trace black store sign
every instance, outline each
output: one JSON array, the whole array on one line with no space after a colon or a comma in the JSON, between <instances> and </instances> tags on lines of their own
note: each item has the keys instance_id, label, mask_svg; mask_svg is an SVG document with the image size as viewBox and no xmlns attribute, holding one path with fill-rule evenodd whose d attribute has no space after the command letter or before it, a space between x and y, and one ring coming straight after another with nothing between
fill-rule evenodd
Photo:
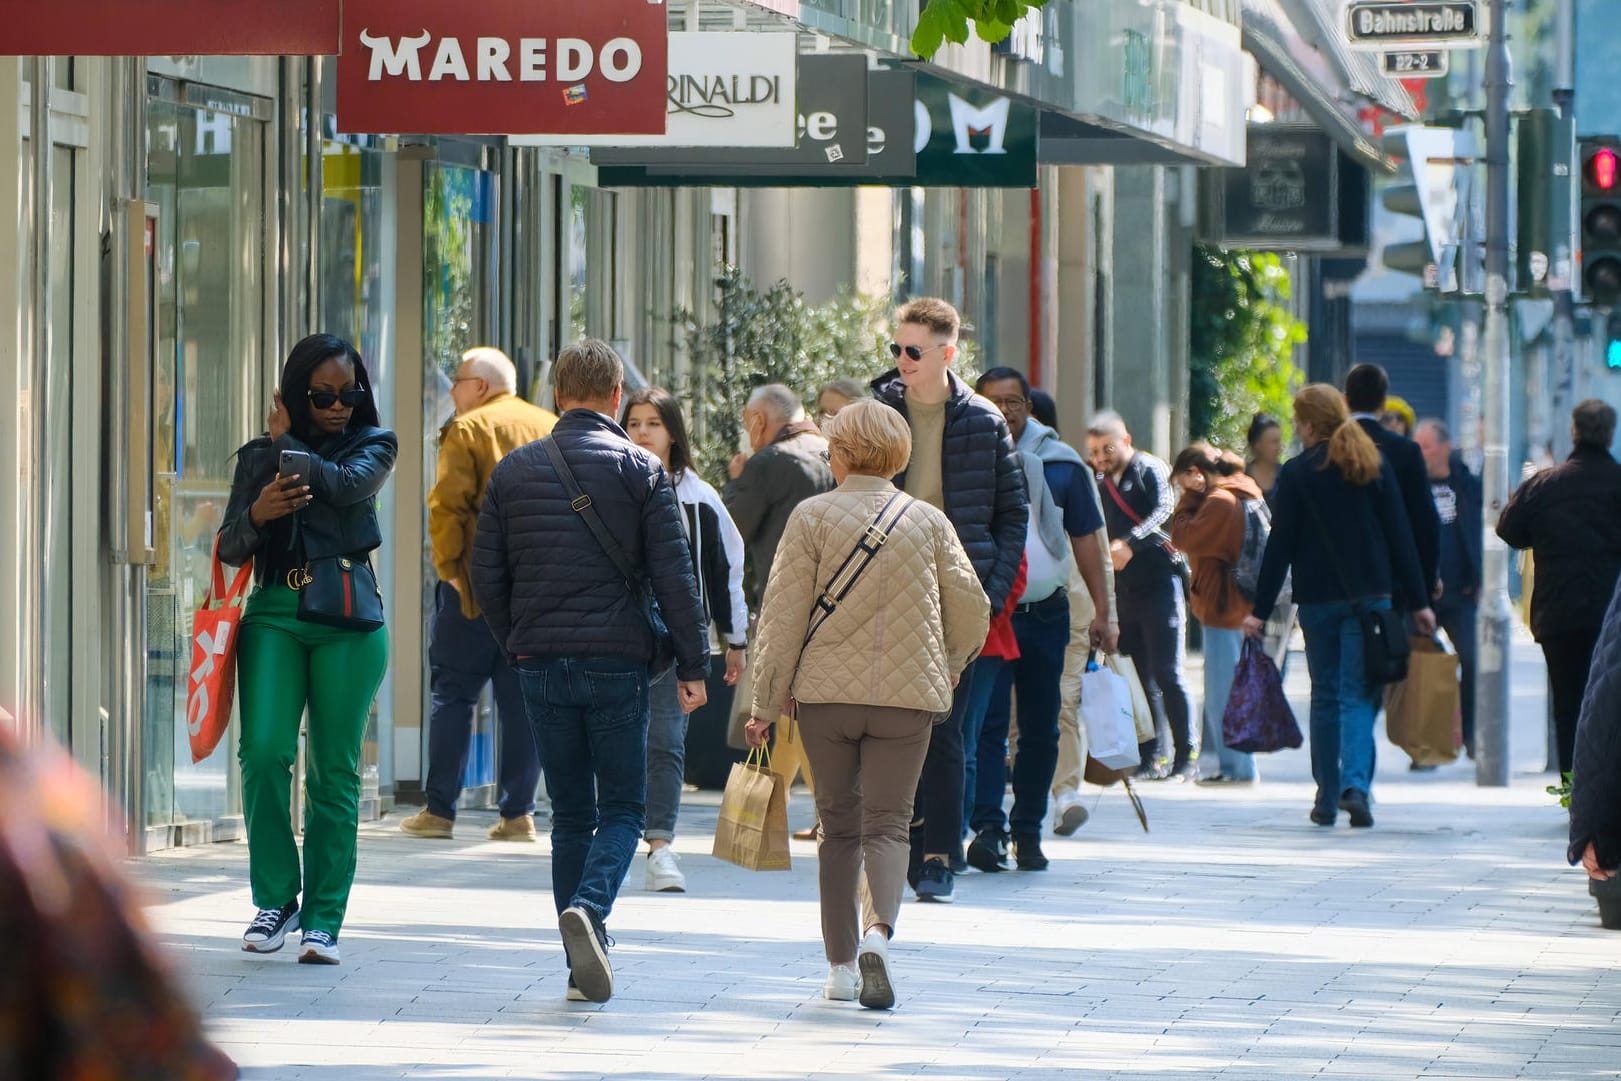
<instances>
[{"instance_id":1,"label":"black store sign","mask_svg":"<svg viewBox=\"0 0 1621 1081\"><path fill-rule=\"evenodd\" d=\"M1222 197L1221 240L1225 245L1258 249L1325 252L1365 246L1367 186L1362 168L1346 160L1326 132L1306 126L1270 124L1249 127L1246 168L1224 170Z\"/></svg>"}]
</instances>

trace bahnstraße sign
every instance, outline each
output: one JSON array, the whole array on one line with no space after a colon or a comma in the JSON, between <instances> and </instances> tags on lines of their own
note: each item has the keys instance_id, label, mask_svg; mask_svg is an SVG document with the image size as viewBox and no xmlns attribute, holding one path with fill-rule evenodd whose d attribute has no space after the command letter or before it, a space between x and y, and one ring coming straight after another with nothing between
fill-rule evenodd
<instances>
[{"instance_id":1,"label":"bahnstra\u00dfe sign","mask_svg":"<svg viewBox=\"0 0 1621 1081\"><path fill-rule=\"evenodd\" d=\"M1454 2L1353 2L1347 6L1347 35L1350 46L1357 49L1381 50L1398 45L1442 45L1450 47L1473 47L1481 44L1478 0L1454 0Z\"/></svg>"}]
</instances>

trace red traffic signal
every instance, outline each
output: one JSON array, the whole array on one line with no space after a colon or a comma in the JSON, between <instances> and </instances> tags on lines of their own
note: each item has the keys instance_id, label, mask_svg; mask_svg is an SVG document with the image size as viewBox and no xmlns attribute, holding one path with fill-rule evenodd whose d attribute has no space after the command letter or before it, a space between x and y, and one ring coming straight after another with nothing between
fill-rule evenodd
<instances>
[{"instance_id":1,"label":"red traffic signal","mask_svg":"<svg viewBox=\"0 0 1621 1081\"><path fill-rule=\"evenodd\" d=\"M1621 181L1621 155L1609 147L1599 147L1586 161L1584 167L1584 177L1590 187L1598 192L1608 192L1614 190Z\"/></svg>"}]
</instances>

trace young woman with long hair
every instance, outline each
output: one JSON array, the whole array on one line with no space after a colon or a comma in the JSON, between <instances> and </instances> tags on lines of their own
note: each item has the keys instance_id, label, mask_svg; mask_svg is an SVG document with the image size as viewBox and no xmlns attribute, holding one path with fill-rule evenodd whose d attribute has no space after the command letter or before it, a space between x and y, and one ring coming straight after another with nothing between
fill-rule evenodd
<instances>
[{"instance_id":1,"label":"young woman with long hair","mask_svg":"<svg viewBox=\"0 0 1621 1081\"><path fill-rule=\"evenodd\" d=\"M633 442L657 456L671 476L690 540L699 589L712 623L726 645L726 684L735 687L744 669L748 619L743 587L744 543L718 492L697 474L691 456L691 446L680 404L668 390L655 387L632 392L623 400L621 425ZM672 847L684 775L684 756L688 717L680 708L673 667L650 680L645 838L649 847L645 889L656 892L685 892L686 882Z\"/></svg>"},{"instance_id":2,"label":"young woman with long hair","mask_svg":"<svg viewBox=\"0 0 1621 1081\"><path fill-rule=\"evenodd\" d=\"M1374 725L1381 687L1366 680L1362 612L1390 607L1392 593L1399 584L1413 596L1428 595L1394 474L1366 432L1351 420L1339 389L1322 383L1305 386L1295 400L1295 426L1305 452L1283 465L1275 495L1272 526L1252 613L1243 622L1245 634L1260 638L1287 571L1292 572L1293 599L1298 604L1312 686L1310 717L1311 756L1318 793L1309 817L1318 825L1333 826L1339 809L1347 810L1352 827L1371 827L1370 793L1374 762ZM1436 618L1428 607L1413 613L1420 634L1433 634Z\"/></svg>"}]
</instances>

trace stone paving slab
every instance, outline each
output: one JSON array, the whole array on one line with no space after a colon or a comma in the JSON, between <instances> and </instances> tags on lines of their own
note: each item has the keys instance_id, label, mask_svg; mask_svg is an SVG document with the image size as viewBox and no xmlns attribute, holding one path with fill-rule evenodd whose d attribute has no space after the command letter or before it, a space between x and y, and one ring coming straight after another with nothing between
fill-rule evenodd
<instances>
[{"instance_id":1,"label":"stone paving slab","mask_svg":"<svg viewBox=\"0 0 1621 1081\"><path fill-rule=\"evenodd\" d=\"M1517 643L1513 786L1480 790L1467 762L1416 775L1398 750L1381 740L1375 830L1319 829L1305 820L1311 797L1307 750L1266 757L1260 786L1212 791L1168 783L1142 786L1153 832L1143 834L1119 790L1088 790L1094 818L1072 838L1047 841L1050 872L963 876L953 906L906 905L892 951L901 1002L891 1014L823 1000L814 845L796 842L791 872L754 875L708 857L718 797L688 792L677 845L693 891L684 896L643 893L639 858L612 920L617 995L608 1005L568 1004L549 887L549 845L505 846L482 839L492 814L465 814L457 841L422 841L399 833L397 815L363 829L359 872L337 969L242 954L237 938L251 913L242 843L161 852L133 865L152 893L149 914L174 953L215 1037L256 1080L361 1081L388 1078L664 1079L923 1078L968 1081L1387 1079L1615 1078L1621 1071L1621 936L1601 931L1581 873L1562 864L1564 816L1544 793L1540 657L1526 641ZM1304 663L1295 663L1289 692L1304 719ZM796 792L790 810L796 828L810 818L809 800Z\"/></svg>"}]
</instances>

